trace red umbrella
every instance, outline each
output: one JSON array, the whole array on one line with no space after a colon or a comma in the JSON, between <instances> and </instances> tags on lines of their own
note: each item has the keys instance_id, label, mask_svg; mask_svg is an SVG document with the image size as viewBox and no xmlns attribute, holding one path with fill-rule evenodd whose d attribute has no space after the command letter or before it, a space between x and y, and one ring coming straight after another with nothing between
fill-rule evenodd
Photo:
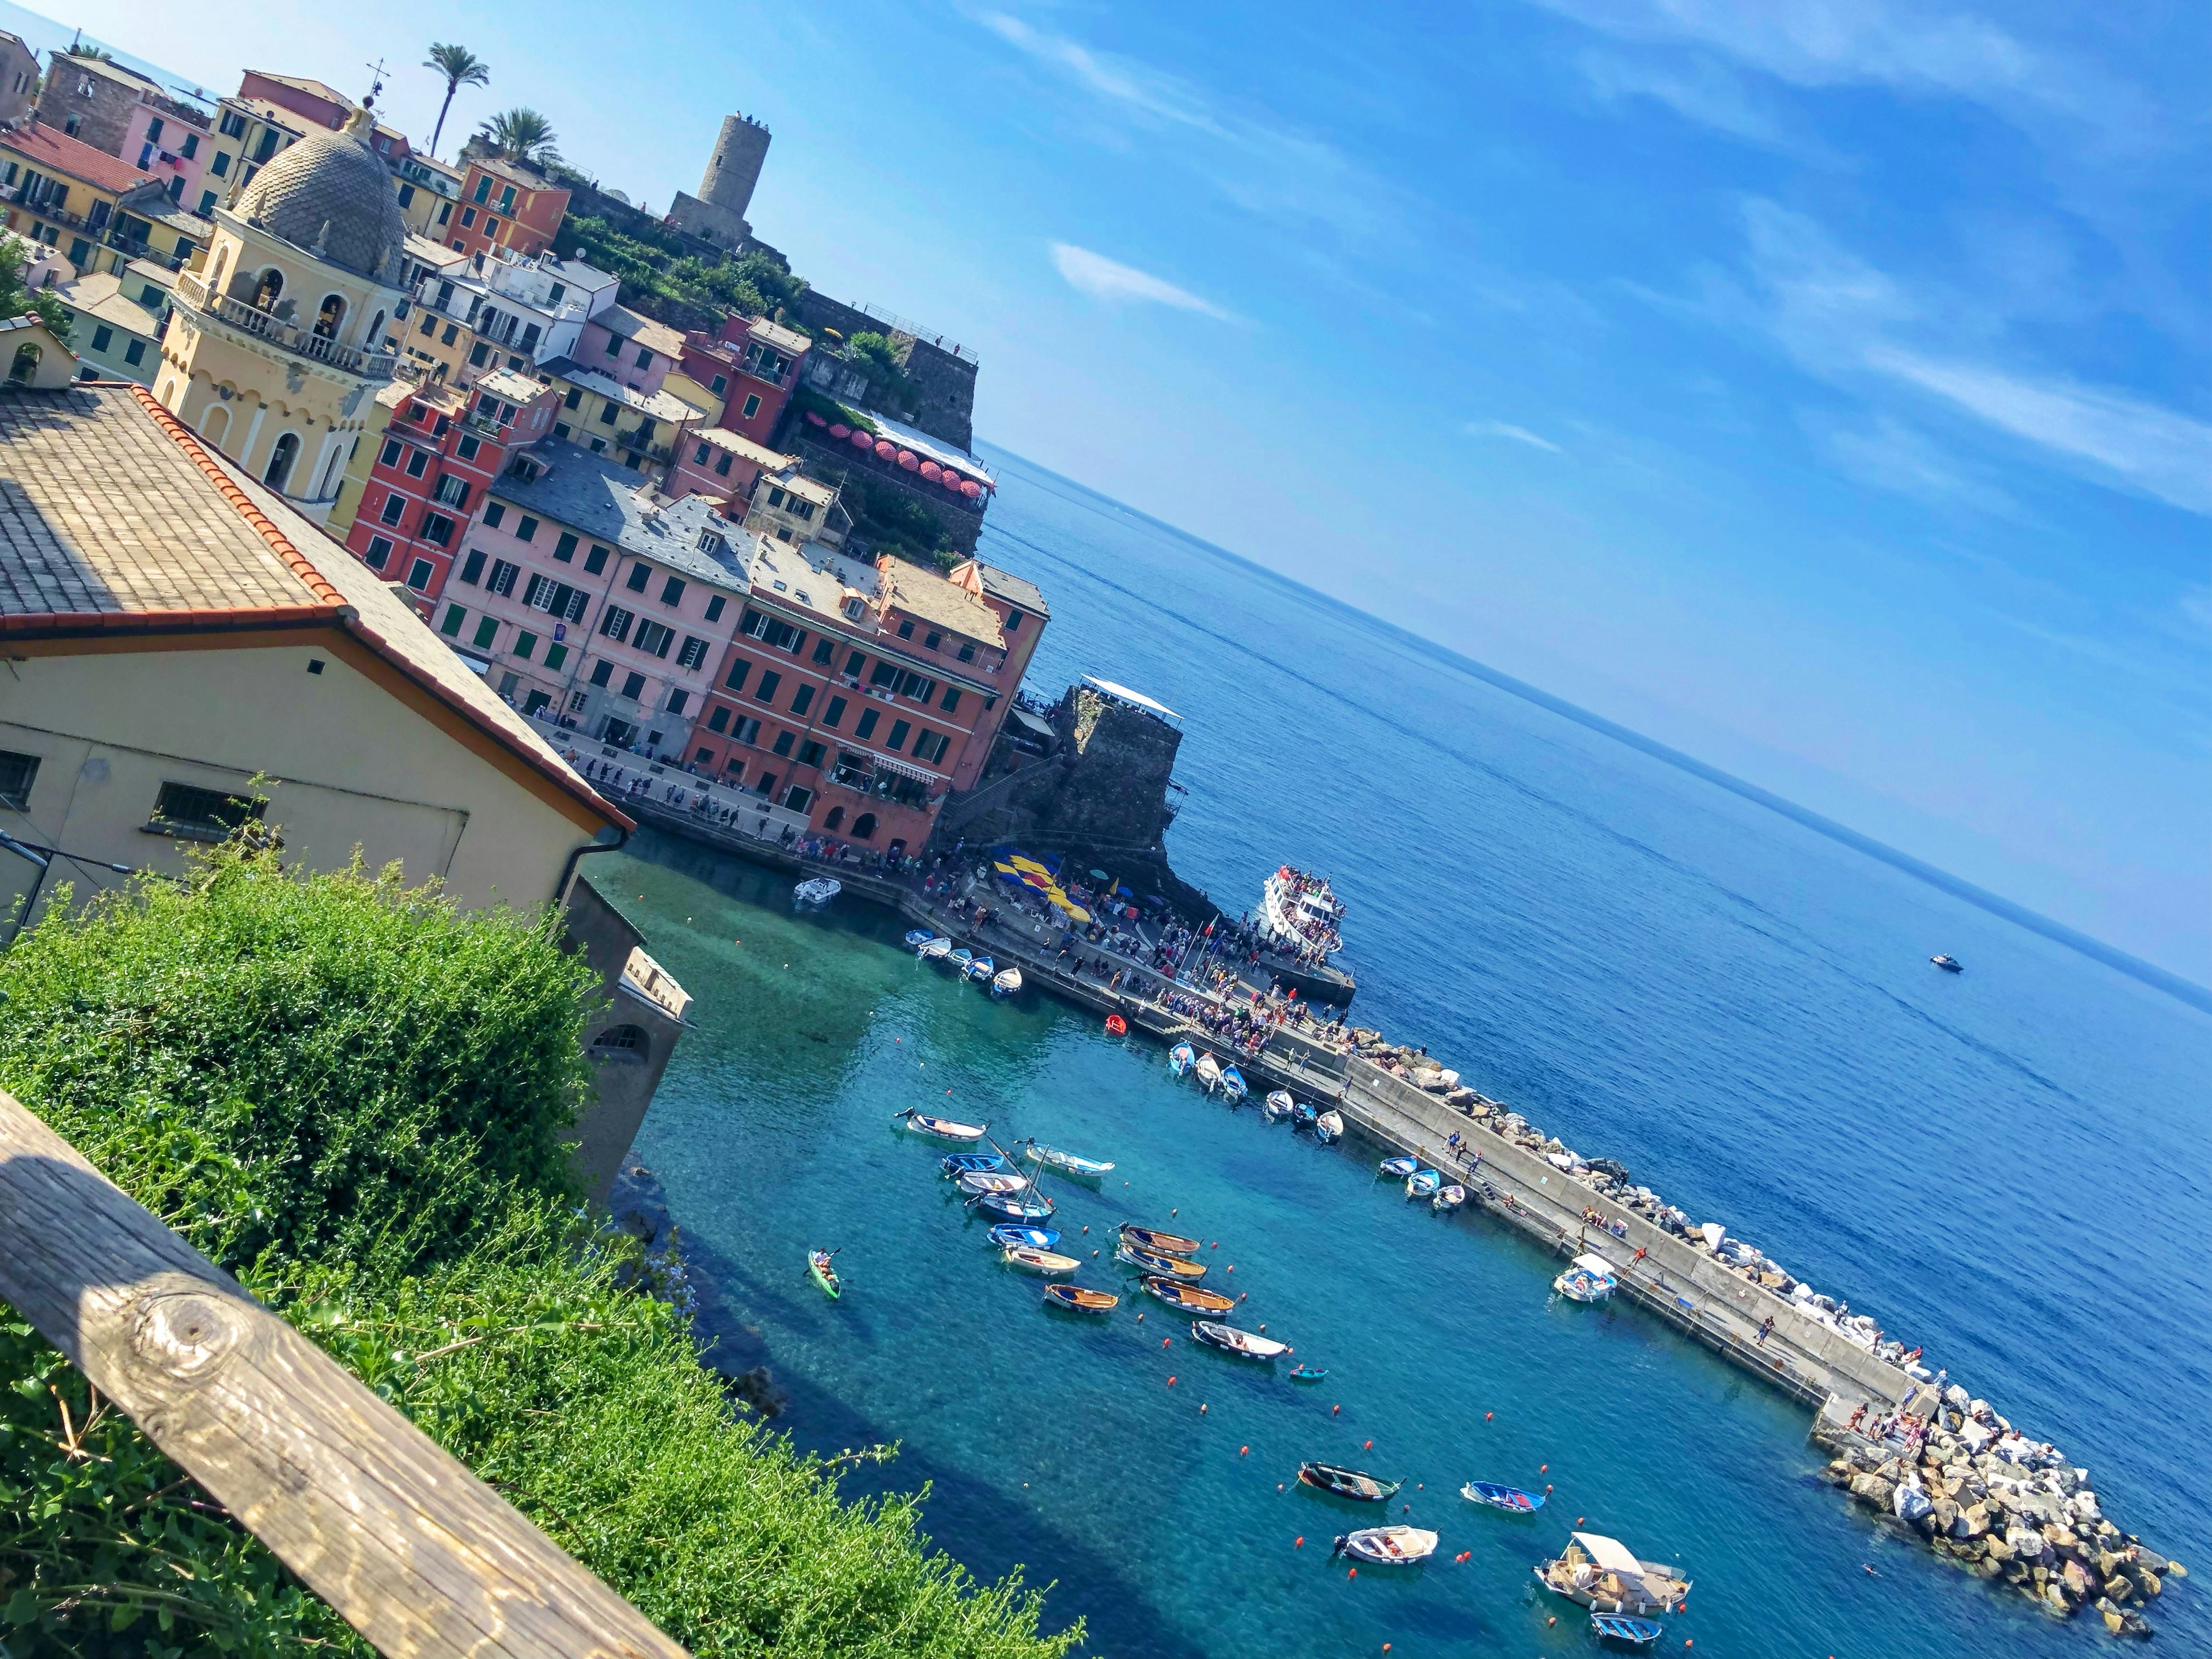
<instances>
[{"instance_id":1,"label":"red umbrella","mask_svg":"<svg viewBox=\"0 0 2212 1659\"><path fill-rule=\"evenodd\" d=\"M902 449L896 452L896 463L902 469L912 471L917 470L919 465L917 458L912 451Z\"/></svg>"},{"instance_id":2,"label":"red umbrella","mask_svg":"<svg viewBox=\"0 0 2212 1659\"><path fill-rule=\"evenodd\" d=\"M824 418L815 411L808 410L805 416L805 421L817 427L822 427L827 424Z\"/></svg>"},{"instance_id":3,"label":"red umbrella","mask_svg":"<svg viewBox=\"0 0 2212 1659\"><path fill-rule=\"evenodd\" d=\"M971 500L979 499L983 493L982 486L972 481L963 481L960 486L960 492Z\"/></svg>"},{"instance_id":4,"label":"red umbrella","mask_svg":"<svg viewBox=\"0 0 2212 1659\"><path fill-rule=\"evenodd\" d=\"M873 445L873 451L878 458L889 460L894 458L896 453L896 448L889 440L878 439Z\"/></svg>"},{"instance_id":5,"label":"red umbrella","mask_svg":"<svg viewBox=\"0 0 2212 1659\"><path fill-rule=\"evenodd\" d=\"M864 449L871 448L876 441L872 434L864 430L856 428L850 434L850 441L855 447Z\"/></svg>"},{"instance_id":6,"label":"red umbrella","mask_svg":"<svg viewBox=\"0 0 2212 1659\"><path fill-rule=\"evenodd\" d=\"M935 460L921 462L918 469L921 477L933 482L944 477L944 471Z\"/></svg>"},{"instance_id":7,"label":"red umbrella","mask_svg":"<svg viewBox=\"0 0 2212 1659\"><path fill-rule=\"evenodd\" d=\"M849 435L851 429L841 422L833 424L829 427L829 434L834 439L844 439Z\"/></svg>"}]
</instances>

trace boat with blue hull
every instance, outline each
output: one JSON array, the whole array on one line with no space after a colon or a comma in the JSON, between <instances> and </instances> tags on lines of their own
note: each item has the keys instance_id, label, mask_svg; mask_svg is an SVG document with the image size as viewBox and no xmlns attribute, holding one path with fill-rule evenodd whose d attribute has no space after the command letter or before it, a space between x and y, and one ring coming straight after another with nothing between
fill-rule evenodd
<instances>
[{"instance_id":1,"label":"boat with blue hull","mask_svg":"<svg viewBox=\"0 0 2212 1659\"><path fill-rule=\"evenodd\" d=\"M903 942L907 948L917 951L932 941L936 936L930 929L915 929L908 932L904 936Z\"/></svg>"},{"instance_id":2,"label":"boat with blue hull","mask_svg":"<svg viewBox=\"0 0 2212 1659\"><path fill-rule=\"evenodd\" d=\"M980 1207L1012 1222L1027 1224L1046 1220L1054 1212L1053 1201L1030 1188L1018 1193L983 1193L970 1200Z\"/></svg>"},{"instance_id":3,"label":"boat with blue hull","mask_svg":"<svg viewBox=\"0 0 2212 1659\"><path fill-rule=\"evenodd\" d=\"M1063 1235L1057 1230L1012 1224L993 1224L987 1235L991 1243L1000 1247L1020 1246L1047 1250L1054 1249Z\"/></svg>"},{"instance_id":4,"label":"boat with blue hull","mask_svg":"<svg viewBox=\"0 0 2212 1659\"><path fill-rule=\"evenodd\" d=\"M1224 1095L1232 1105L1241 1102L1249 1092L1248 1085L1238 1070L1233 1066L1222 1069L1221 1084Z\"/></svg>"},{"instance_id":5,"label":"boat with blue hull","mask_svg":"<svg viewBox=\"0 0 2212 1659\"><path fill-rule=\"evenodd\" d=\"M1168 1059L1171 1073L1179 1078L1189 1073L1194 1066L1196 1056L1191 1044L1187 1042L1179 1042L1170 1048Z\"/></svg>"},{"instance_id":6,"label":"boat with blue hull","mask_svg":"<svg viewBox=\"0 0 2212 1659\"><path fill-rule=\"evenodd\" d=\"M1616 1613L1592 1613L1590 1623L1593 1632L1602 1643L1608 1643L1634 1650L1648 1648L1656 1642L1664 1629L1658 1622Z\"/></svg>"},{"instance_id":7,"label":"boat with blue hull","mask_svg":"<svg viewBox=\"0 0 2212 1659\"><path fill-rule=\"evenodd\" d=\"M949 1154L939 1160L940 1170L946 1177L954 1179L964 1175L1000 1170L1008 1167L1005 1159L994 1152Z\"/></svg>"},{"instance_id":8,"label":"boat with blue hull","mask_svg":"<svg viewBox=\"0 0 2212 1659\"><path fill-rule=\"evenodd\" d=\"M1532 1514L1547 1502L1547 1494L1532 1493L1506 1486L1480 1481L1470 1481L1462 1487L1462 1495L1470 1501L1510 1513Z\"/></svg>"},{"instance_id":9,"label":"boat with blue hull","mask_svg":"<svg viewBox=\"0 0 2212 1659\"><path fill-rule=\"evenodd\" d=\"M1382 1160L1378 1165L1378 1176L1391 1178L1401 1178L1412 1176L1419 1167L1419 1159L1406 1156L1395 1156Z\"/></svg>"}]
</instances>

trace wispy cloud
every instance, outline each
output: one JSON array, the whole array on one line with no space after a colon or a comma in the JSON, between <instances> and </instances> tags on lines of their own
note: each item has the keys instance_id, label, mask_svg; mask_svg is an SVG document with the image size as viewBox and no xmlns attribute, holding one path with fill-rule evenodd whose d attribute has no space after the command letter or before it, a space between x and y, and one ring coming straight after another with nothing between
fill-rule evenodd
<instances>
[{"instance_id":1,"label":"wispy cloud","mask_svg":"<svg viewBox=\"0 0 2212 1659\"><path fill-rule=\"evenodd\" d=\"M1586 82L1601 100L1610 105L1640 97L1657 102L1690 121L1757 144L1779 148L1789 143L1785 127L1765 98L1757 94L1741 75L1705 55L1638 56L1611 50L1583 52L1577 61Z\"/></svg>"},{"instance_id":2,"label":"wispy cloud","mask_svg":"<svg viewBox=\"0 0 2212 1659\"><path fill-rule=\"evenodd\" d=\"M1559 446L1522 427L1501 421L1490 420L1468 423L1466 429L1469 435L1508 440L1553 453L1563 453Z\"/></svg>"},{"instance_id":3,"label":"wispy cloud","mask_svg":"<svg viewBox=\"0 0 2212 1659\"><path fill-rule=\"evenodd\" d=\"M1051 259L1062 277L1079 291L1106 303L1139 302L1154 303L1199 313L1225 322L1242 321L1232 313L1172 283L1086 249L1064 243L1051 244Z\"/></svg>"},{"instance_id":4,"label":"wispy cloud","mask_svg":"<svg viewBox=\"0 0 2212 1659\"><path fill-rule=\"evenodd\" d=\"M1979 512L2008 514L2017 511L2017 503L2003 491L1974 474L1917 428L1888 415L1879 415L1867 424L1839 423L1818 415L1801 417L1810 434L1843 472L1865 485L1942 506L1962 505Z\"/></svg>"}]
</instances>

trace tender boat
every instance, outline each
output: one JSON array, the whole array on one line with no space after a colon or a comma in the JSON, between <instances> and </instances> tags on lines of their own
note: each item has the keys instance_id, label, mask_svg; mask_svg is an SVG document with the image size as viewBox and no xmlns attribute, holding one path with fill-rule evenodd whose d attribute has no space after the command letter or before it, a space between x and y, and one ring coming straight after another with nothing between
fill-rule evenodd
<instances>
[{"instance_id":1,"label":"tender boat","mask_svg":"<svg viewBox=\"0 0 2212 1659\"><path fill-rule=\"evenodd\" d=\"M1634 1648L1648 1647L1656 1641L1662 1632L1662 1626L1655 1621L1614 1613L1592 1613L1591 1631L1602 1641L1609 1641Z\"/></svg>"},{"instance_id":2,"label":"tender boat","mask_svg":"<svg viewBox=\"0 0 2212 1659\"><path fill-rule=\"evenodd\" d=\"M939 1159L940 1170L947 1178L955 1178L968 1174L999 1170L1006 1168L1006 1160L995 1152L951 1153Z\"/></svg>"},{"instance_id":3,"label":"tender boat","mask_svg":"<svg viewBox=\"0 0 2212 1659\"><path fill-rule=\"evenodd\" d=\"M918 948L917 954L922 959L927 961L939 960L949 955L953 947L951 939L943 936L933 936Z\"/></svg>"},{"instance_id":4,"label":"tender boat","mask_svg":"<svg viewBox=\"0 0 2212 1659\"><path fill-rule=\"evenodd\" d=\"M1031 1142L1026 1155L1036 1162L1075 1179L1095 1181L1113 1170L1116 1165L1109 1161L1103 1162L1085 1158L1073 1154Z\"/></svg>"},{"instance_id":5,"label":"tender boat","mask_svg":"<svg viewBox=\"0 0 2212 1659\"><path fill-rule=\"evenodd\" d=\"M1442 1176L1436 1170L1423 1168L1417 1170L1407 1178L1404 1189L1407 1199L1431 1199L1439 1189L1442 1184Z\"/></svg>"},{"instance_id":6,"label":"tender boat","mask_svg":"<svg viewBox=\"0 0 2212 1659\"><path fill-rule=\"evenodd\" d=\"M970 1125L910 1110L900 1115L911 1130L939 1139L957 1142L973 1142L981 1139L987 1132L988 1126Z\"/></svg>"},{"instance_id":7,"label":"tender boat","mask_svg":"<svg viewBox=\"0 0 2212 1659\"><path fill-rule=\"evenodd\" d=\"M1023 977L1018 967L1008 966L994 975L991 981L991 994L994 998L1005 998L1019 991L1023 983Z\"/></svg>"},{"instance_id":8,"label":"tender boat","mask_svg":"<svg viewBox=\"0 0 2212 1659\"><path fill-rule=\"evenodd\" d=\"M965 977L973 962L973 954L965 945L951 950L945 959L958 976Z\"/></svg>"},{"instance_id":9,"label":"tender boat","mask_svg":"<svg viewBox=\"0 0 2212 1659\"><path fill-rule=\"evenodd\" d=\"M1221 1083L1222 1070L1218 1061L1209 1053L1200 1054L1194 1067L1197 1079L1210 1094Z\"/></svg>"},{"instance_id":10,"label":"tender boat","mask_svg":"<svg viewBox=\"0 0 2212 1659\"><path fill-rule=\"evenodd\" d=\"M1958 974L1963 972L1963 964L1948 954L1939 954L1929 958L1932 963L1946 972Z\"/></svg>"},{"instance_id":11,"label":"tender boat","mask_svg":"<svg viewBox=\"0 0 2212 1659\"><path fill-rule=\"evenodd\" d=\"M1410 1176L1420 1167L1418 1159L1409 1157L1400 1156L1385 1158L1378 1165L1379 1176L1393 1178Z\"/></svg>"},{"instance_id":12,"label":"tender boat","mask_svg":"<svg viewBox=\"0 0 2212 1659\"><path fill-rule=\"evenodd\" d=\"M1618 1286L1613 1266L1601 1257L1593 1255L1580 1255L1553 1281L1557 1292L1579 1303L1594 1304L1607 1298Z\"/></svg>"},{"instance_id":13,"label":"tender boat","mask_svg":"<svg viewBox=\"0 0 2212 1659\"><path fill-rule=\"evenodd\" d=\"M1242 1358L1268 1363L1290 1351L1289 1345L1227 1325L1207 1321L1196 1321L1190 1326L1193 1336L1205 1345Z\"/></svg>"},{"instance_id":14,"label":"tender boat","mask_svg":"<svg viewBox=\"0 0 2212 1659\"><path fill-rule=\"evenodd\" d=\"M1018 1192L1027 1188L1032 1184L1028 1177L1005 1171L970 1171L957 1176L957 1184L961 1190L972 1195Z\"/></svg>"},{"instance_id":15,"label":"tender boat","mask_svg":"<svg viewBox=\"0 0 2212 1659\"><path fill-rule=\"evenodd\" d=\"M1364 1562L1379 1565L1410 1565L1426 1559L1437 1548L1438 1534L1404 1525L1364 1529L1345 1535L1336 1541L1335 1551Z\"/></svg>"},{"instance_id":16,"label":"tender boat","mask_svg":"<svg viewBox=\"0 0 2212 1659\"><path fill-rule=\"evenodd\" d=\"M1049 1275L1075 1273L1082 1263L1076 1258L1025 1245L1011 1245L1004 1248L1001 1252L1002 1261L1009 1265Z\"/></svg>"},{"instance_id":17,"label":"tender boat","mask_svg":"<svg viewBox=\"0 0 2212 1659\"><path fill-rule=\"evenodd\" d=\"M903 942L908 948L918 951L936 937L929 929L915 929L908 932L904 936Z\"/></svg>"},{"instance_id":18,"label":"tender boat","mask_svg":"<svg viewBox=\"0 0 2212 1659\"><path fill-rule=\"evenodd\" d=\"M1462 1487L1462 1494L1467 1500L1513 1513L1532 1513L1545 1504L1547 1495L1532 1493L1508 1486L1488 1482L1471 1481Z\"/></svg>"},{"instance_id":19,"label":"tender boat","mask_svg":"<svg viewBox=\"0 0 2212 1659\"><path fill-rule=\"evenodd\" d=\"M814 1250L808 1253L808 1267L811 1277L830 1299L837 1299L842 1294L841 1284L834 1267L830 1252Z\"/></svg>"},{"instance_id":20,"label":"tender boat","mask_svg":"<svg viewBox=\"0 0 2212 1659\"><path fill-rule=\"evenodd\" d=\"M1455 1182L1440 1188L1431 1200L1432 1211L1441 1213L1457 1208L1465 1202L1467 1195L1464 1187Z\"/></svg>"},{"instance_id":21,"label":"tender boat","mask_svg":"<svg viewBox=\"0 0 2212 1659\"><path fill-rule=\"evenodd\" d=\"M1127 1022L1121 1015L1115 1013L1106 1016L1104 1029L1107 1034L1113 1036L1121 1036L1127 1034Z\"/></svg>"},{"instance_id":22,"label":"tender boat","mask_svg":"<svg viewBox=\"0 0 2212 1659\"><path fill-rule=\"evenodd\" d=\"M1172 1073L1180 1079L1193 1068L1195 1058L1194 1051L1188 1042L1177 1042L1169 1051L1169 1062Z\"/></svg>"},{"instance_id":23,"label":"tender boat","mask_svg":"<svg viewBox=\"0 0 2212 1659\"><path fill-rule=\"evenodd\" d=\"M1533 1571L1542 1587L1596 1613L1610 1613L1639 1618L1679 1611L1691 1586L1678 1567L1641 1561L1617 1540L1577 1531L1559 1557L1537 1565Z\"/></svg>"},{"instance_id":24,"label":"tender boat","mask_svg":"<svg viewBox=\"0 0 2212 1659\"><path fill-rule=\"evenodd\" d=\"M1296 1103L1287 1091L1278 1090L1270 1092L1265 1098L1262 1113L1268 1121L1279 1121L1290 1117L1294 1110Z\"/></svg>"},{"instance_id":25,"label":"tender boat","mask_svg":"<svg viewBox=\"0 0 2212 1659\"><path fill-rule=\"evenodd\" d=\"M1295 1131L1305 1131L1312 1129L1317 1123L1317 1109L1310 1103L1299 1103L1295 1106L1292 1115L1292 1125Z\"/></svg>"},{"instance_id":26,"label":"tender boat","mask_svg":"<svg viewBox=\"0 0 2212 1659\"><path fill-rule=\"evenodd\" d=\"M999 1224L991 1226L987 1236L992 1243L1000 1247L1024 1246L1049 1251L1059 1243L1062 1234L1055 1230L1014 1224Z\"/></svg>"},{"instance_id":27,"label":"tender boat","mask_svg":"<svg viewBox=\"0 0 2212 1659\"><path fill-rule=\"evenodd\" d=\"M1194 1256L1201 1248L1200 1241L1168 1232L1125 1223L1118 1230L1121 1237L1152 1252L1176 1256Z\"/></svg>"},{"instance_id":28,"label":"tender boat","mask_svg":"<svg viewBox=\"0 0 2212 1659\"><path fill-rule=\"evenodd\" d=\"M1206 1270L1202 1265L1147 1250L1124 1238L1116 1247L1115 1259L1146 1273L1194 1282L1203 1277Z\"/></svg>"},{"instance_id":29,"label":"tender boat","mask_svg":"<svg viewBox=\"0 0 2212 1659\"><path fill-rule=\"evenodd\" d=\"M1319 948L1323 960L1340 945L1340 927L1346 907L1334 895L1327 878L1308 878L1283 866L1263 884L1261 908L1262 922L1270 935L1295 940L1298 948Z\"/></svg>"},{"instance_id":30,"label":"tender boat","mask_svg":"<svg viewBox=\"0 0 2212 1659\"><path fill-rule=\"evenodd\" d=\"M1237 1305L1234 1299L1220 1293L1156 1275L1146 1275L1141 1281L1144 1290L1159 1300L1182 1311L1196 1314L1224 1314L1232 1311Z\"/></svg>"},{"instance_id":31,"label":"tender boat","mask_svg":"<svg viewBox=\"0 0 2212 1659\"><path fill-rule=\"evenodd\" d=\"M1340 1139L1344 1129L1343 1120L1340 1112L1333 1110L1317 1116L1314 1127L1314 1133L1323 1145L1333 1143Z\"/></svg>"},{"instance_id":32,"label":"tender boat","mask_svg":"<svg viewBox=\"0 0 2212 1659\"><path fill-rule=\"evenodd\" d=\"M994 961L988 956L978 956L969 963L965 971L969 979L988 983L997 971Z\"/></svg>"},{"instance_id":33,"label":"tender boat","mask_svg":"<svg viewBox=\"0 0 2212 1659\"><path fill-rule=\"evenodd\" d=\"M1312 1368L1301 1362L1291 1369L1288 1375L1291 1380L1302 1382L1313 1382L1324 1379L1328 1374L1325 1369Z\"/></svg>"},{"instance_id":34,"label":"tender boat","mask_svg":"<svg viewBox=\"0 0 2212 1659\"><path fill-rule=\"evenodd\" d=\"M1371 1474L1339 1466L1309 1461L1301 1463L1297 1478L1305 1486L1334 1496L1358 1502L1385 1502L1399 1492L1404 1480L1387 1480Z\"/></svg>"},{"instance_id":35,"label":"tender boat","mask_svg":"<svg viewBox=\"0 0 2212 1659\"><path fill-rule=\"evenodd\" d=\"M1223 1069L1221 1075L1222 1086L1225 1096L1233 1103L1241 1101L1249 1095L1249 1086L1237 1068L1232 1066Z\"/></svg>"},{"instance_id":36,"label":"tender boat","mask_svg":"<svg viewBox=\"0 0 2212 1659\"><path fill-rule=\"evenodd\" d=\"M984 1193L969 1201L1011 1222L1027 1224L1045 1220L1054 1213L1053 1201L1036 1192L1033 1188L1021 1193Z\"/></svg>"},{"instance_id":37,"label":"tender boat","mask_svg":"<svg viewBox=\"0 0 2212 1659\"><path fill-rule=\"evenodd\" d=\"M1104 1314L1117 1305L1120 1298L1114 1294L1068 1285L1050 1285L1043 1291L1045 1304L1089 1314Z\"/></svg>"},{"instance_id":38,"label":"tender boat","mask_svg":"<svg viewBox=\"0 0 2212 1659\"><path fill-rule=\"evenodd\" d=\"M793 890L794 902L819 905L828 902L842 891L842 884L834 878L818 877L798 883Z\"/></svg>"}]
</instances>

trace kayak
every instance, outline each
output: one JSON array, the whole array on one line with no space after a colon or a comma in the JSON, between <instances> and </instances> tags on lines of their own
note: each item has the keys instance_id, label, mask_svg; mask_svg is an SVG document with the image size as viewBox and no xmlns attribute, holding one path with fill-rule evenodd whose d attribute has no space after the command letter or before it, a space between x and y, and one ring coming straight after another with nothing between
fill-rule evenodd
<instances>
[{"instance_id":1,"label":"kayak","mask_svg":"<svg viewBox=\"0 0 2212 1659\"><path fill-rule=\"evenodd\" d=\"M841 1296L841 1285L832 1263L830 1253L817 1250L808 1253L808 1267L811 1276L829 1297L835 1300Z\"/></svg>"}]
</instances>

